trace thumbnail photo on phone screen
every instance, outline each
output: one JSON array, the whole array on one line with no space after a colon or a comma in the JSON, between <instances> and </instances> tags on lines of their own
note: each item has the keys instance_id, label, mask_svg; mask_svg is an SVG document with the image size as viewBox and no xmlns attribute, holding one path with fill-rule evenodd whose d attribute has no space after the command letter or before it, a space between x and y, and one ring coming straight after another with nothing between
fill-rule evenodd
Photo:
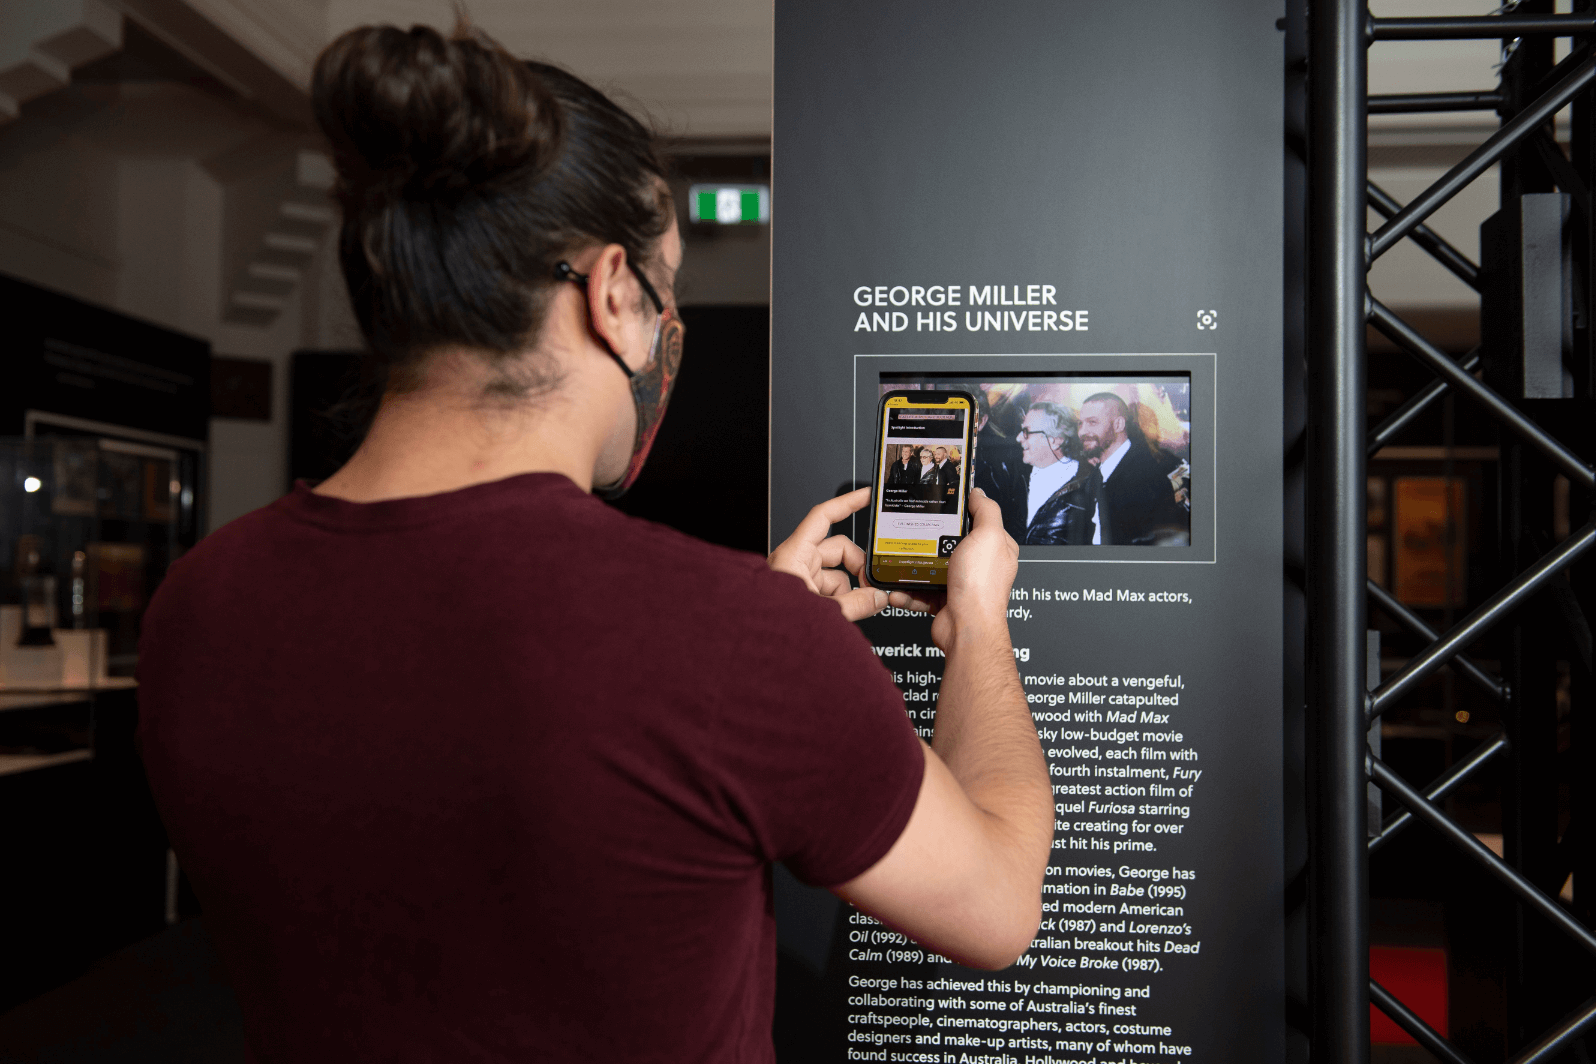
<instances>
[{"instance_id":1,"label":"thumbnail photo on phone screen","mask_svg":"<svg viewBox=\"0 0 1596 1064\"><path fill-rule=\"evenodd\" d=\"M922 400L899 396L888 398L882 411L879 493L875 501L872 571L878 579L903 583L946 584L947 557L962 531L965 507L963 470L968 457L967 433L973 406L967 397L942 395Z\"/></svg>"}]
</instances>

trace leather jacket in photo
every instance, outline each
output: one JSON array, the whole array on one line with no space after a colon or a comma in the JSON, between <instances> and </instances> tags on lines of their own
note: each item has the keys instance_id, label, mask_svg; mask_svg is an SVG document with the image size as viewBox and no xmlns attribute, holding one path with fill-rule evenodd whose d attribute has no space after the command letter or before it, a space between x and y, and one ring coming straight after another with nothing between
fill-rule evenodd
<instances>
[{"instance_id":1,"label":"leather jacket in photo","mask_svg":"<svg viewBox=\"0 0 1596 1064\"><path fill-rule=\"evenodd\" d=\"M1096 466L1083 465L1081 472L1047 499L1028 525L1023 543L1030 545L1091 545L1095 530L1093 517L1096 506L1096 487L1102 482Z\"/></svg>"}]
</instances>

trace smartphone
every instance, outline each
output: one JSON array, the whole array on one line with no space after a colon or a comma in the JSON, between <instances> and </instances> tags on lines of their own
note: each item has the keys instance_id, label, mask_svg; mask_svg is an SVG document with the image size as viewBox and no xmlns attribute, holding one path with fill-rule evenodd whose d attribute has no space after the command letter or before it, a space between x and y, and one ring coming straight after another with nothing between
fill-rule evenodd
<instances>
[{"instance_id":1,"label":"smartphone","mask_svg":"<svg viewBox=\"0 0 1596 1064\"><path fill-rule=\"evenodd\" d=\"M873 585L890 590L921 591L946 589L949 557L968 528L968 498L974 460L974 397L965 391L892 391L882 397L878 412L867 574Z\"/></svg>"}]
</instances>

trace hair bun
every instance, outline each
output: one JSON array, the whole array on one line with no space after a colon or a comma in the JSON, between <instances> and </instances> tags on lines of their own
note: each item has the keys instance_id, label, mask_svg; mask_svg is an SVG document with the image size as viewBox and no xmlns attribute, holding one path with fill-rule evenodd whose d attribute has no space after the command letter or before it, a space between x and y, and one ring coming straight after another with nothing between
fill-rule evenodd
<instances>
[{"instance_id":1,"label":"hair bun","mask_svg":"<svg viewBox=\"0 0 1596 1064\"><path fill-rule=\"evenodd\" d=\"M473 352L496 371L484 394L499 400L553 389L558 367L532 356L556 282L555 265L580 247L618 244L636 267L651 265L675 216L656 139L643 124L585 81L548 63L520 62L484 34L457 30L448 38L429 28L363 27L346 32L328 46L316 63L312 104L337 162L342 216L337 250L351 305L370 353L372 378L399 392L417 385L432 353L444 348Z\"/></svg>"},{"instance_id":2,"label":"hair bun","mask_svg":"<svg viewBox=\"0 0 1596 1064\"><path fill-rule=\"evenodd\" d=\"M507 175L541 169L556 154L562 135L560 106L534 71L497 45L460 27L448 39L432 28L418 25L405 32L393 26L366 26L346 31L323 52L315 67L312 96L316 120L333 147L343 197L359 200L374 194L437 196L447 190L464 191Z\"/></svg>"}]
</instances>

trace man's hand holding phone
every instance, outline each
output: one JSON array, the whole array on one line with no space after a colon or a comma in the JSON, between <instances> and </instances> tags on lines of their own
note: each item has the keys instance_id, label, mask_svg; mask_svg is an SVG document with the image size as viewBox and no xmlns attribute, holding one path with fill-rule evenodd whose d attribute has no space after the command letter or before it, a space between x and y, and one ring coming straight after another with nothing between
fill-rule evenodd
<instances>
[{"instance_id":1,"label":"man's hand holding phone","mask_svg":"<svg viewBox=\"0 0 1596 1064\"><path fill-rule=\"evenodd\" d=\"M949 560L948 589L937 609L931 632L933 642L945 653L950 653L959 639L973 631L1001 633L1007 641L1008 605L1019 558L1018 545L1003 527L1001 507L977 487L970 492L971 531L959 541Z\"/></svg>"},{"instance_id":2,"label":"man's hand holding phone","mask_svg":"<svg viewBox=\"0 0 1596 1064\"><path fill-rule=\"evenodd\" d=\"M1009 966L1033 941L1041 922L1041 890L1053 839L1053 798L1039 737L1016 667L1007 624L1008 601L1019 557L1018 546L1003 528L1000 506L977 490L970 493L972 528L951 554L946 599L931 625L933 642L947 654L921 791L907 827L887 855L862 875L833 889L845 900L935 951L968 965L996 969Z\"/></svg>"},{"instance_id":3,"label":"man's hand holding phone","mask_svg":"<svg viewBox=\"0 0 1596 1064\"><path fill-rule=\"evenodd\" d=\"M932 744L926 748L926 771L911 819L889 852L869 870L832 890L850 903L944 955L973 966L996 969L1011 965L1033 940L1040 924L1041 887L1053 836L1052 793L1035 725L1015 668L1007 624L1008 601L1018 564L1019 547L1003 528L1000 506L978 490L970 492L971 531L960 540L949 561L947 593L916 597L865 583L866 554L846 536L829 536L831 527L869 504L871 489L861 488L817 505L767 560L772 569L797 575L813 592L836 600L849 621L871 616L889 605L936 613L931 638L947 656ZM852 587L849 572L864 586Z\"/></svg>"},{"instance_id":4,"label":"man's hand holding phone","mask_svg":"<svg viewBox=\"0 0 1596 1064\"><path fill-rule=\"evenodd\" d=\"M940 607L942 596L915 597L902 592L889 593L869 585L865 576L867 560L864 551L847 536L829 534L831 527L869 505L871 490L867 486L827 500L813 507L788 539L776 547L767 560L771 569L797 576L814 592L836 601L849 622L872 616L889 606L921 612L933 612ZM854 588L851 573L860 586Z\"/></svg>"}]
</instances>

